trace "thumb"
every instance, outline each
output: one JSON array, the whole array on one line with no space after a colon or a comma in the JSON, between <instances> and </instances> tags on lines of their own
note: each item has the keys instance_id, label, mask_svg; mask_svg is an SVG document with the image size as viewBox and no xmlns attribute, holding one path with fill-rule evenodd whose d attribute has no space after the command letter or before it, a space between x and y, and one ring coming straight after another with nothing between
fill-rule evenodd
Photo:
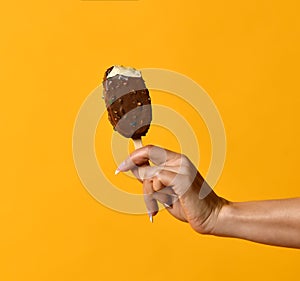
<instances>
[{"instance_id":1,"label":"thumb","mask_svg":"<svg viewBox=\"0 0 300 281\"><path fill-rule=\"evenodd\" d=\"M156 146L151 145L147 145L132 152L118 167L115 173L116 175L120 172L128 171L143 165L146 165L149 160L156 165L164 165L167 161L176 157L180 155L175 152Z\"/></svg>"}]
</instances>

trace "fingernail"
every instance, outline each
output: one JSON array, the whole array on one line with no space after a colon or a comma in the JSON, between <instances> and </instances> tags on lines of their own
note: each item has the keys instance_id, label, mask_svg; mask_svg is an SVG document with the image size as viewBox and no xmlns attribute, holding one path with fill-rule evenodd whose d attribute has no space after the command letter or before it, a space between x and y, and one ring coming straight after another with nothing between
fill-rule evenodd
<instances>
[{"instance_id":1,"label":"fingernail","mask_svg":"<svg viewBox=\"0 0 300 281\"><path fill-rule=\"evenodd\" d=\"M115 172L115 175L119 174L121 171L122 167L124 167L125 163L125 161L123 161L117 168Z\"/></svg>"},{"instance_id":2,"label":"fingernail","mask_svg":"<svg viewBox=\"0 0 300 281\"><path fill-rule=\"evenodd\" d=\"M149 211L148 213L149 219L152 224L153 222L153 217L151 213Z\"/></svg>"},{"instance_id":3,"label":"fingernail","mask_svg":"<svg viewBox=\"0 0 300 281\"><path fill-rule=\"evenodd\" d=\"M165 203L162 204L167 208L172 208L172 205L169 205Z\"/></svg>"},{"instance_id":4,"label":"fingernail","mask_svg":"<svg viewBox=\"0 0 300 281\"><path fill-rule=\"evenodd\" d=\"M116 171L115 170L115 175L119 174L124 166L125 166L125 161L123 161L118 167Z\"/></svg>"}]
</instances>

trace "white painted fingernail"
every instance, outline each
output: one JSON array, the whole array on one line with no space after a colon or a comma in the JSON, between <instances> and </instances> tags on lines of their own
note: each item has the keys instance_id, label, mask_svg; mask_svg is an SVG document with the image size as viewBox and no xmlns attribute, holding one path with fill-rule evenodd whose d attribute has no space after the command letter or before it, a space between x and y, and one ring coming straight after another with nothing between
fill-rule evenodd
<instances>
[{"instance_id":1,"label":"white painted fingernail","mask_svg":"<svg viewBox=\"0 0 300 281\"><path fill-rule=\"evenodd\" d=\"M115 175L119 174L121 171L121 170L125 165L125 161L123 161L117 168L115 172Z\"/></svg>"},{"instance_id":2,"label":"white painted fingernail","mask_svg":"<svg viewBox=\"0 0 300 281\"><path fill-rule=\"evenodd\" d=\"M153 222L153 217L151 213L149 211L148 213L149 219L152 224Z\"/></svg>"},{"instance_id":3,"label":"white painted fingernail","mask_svg":"<svg viewBox=\"0 0 300 281\"><path fill-rule=\"evenodd\" d=\"M115 174L121 173L120 172L125 165L125 161L123 161L117 168L115 172Z\"/></svg>"},{"instance_id":4,"label":"white painted fingernail","mask_svg":"<svg viewBox=\"0 0 300 281\"><path fill-rule=\"evenodd\" d=\"M170 208L171 206L165 203L162 204L167 208Z\"/></svg>"}]
</instances>

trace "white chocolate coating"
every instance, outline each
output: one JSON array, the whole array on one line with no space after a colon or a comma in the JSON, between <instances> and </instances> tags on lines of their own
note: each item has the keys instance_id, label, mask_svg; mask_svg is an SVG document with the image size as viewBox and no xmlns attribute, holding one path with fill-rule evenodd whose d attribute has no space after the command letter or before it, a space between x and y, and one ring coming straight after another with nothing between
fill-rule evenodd
<instances>
[{"instance_id":1,"label":"white chocolate coating","mask_svg":"<svg viewBox=\"0 0 300 281\"><path fill-rule=\"evenodd\" d=\"M141 72L131 67L126 67L117 65L115 66L114 66L110 73L107 76L107 78L110 78L115 76L119 74L120 75L126 76L129 77L141 77Z\"/></svg>"}]
</instances>

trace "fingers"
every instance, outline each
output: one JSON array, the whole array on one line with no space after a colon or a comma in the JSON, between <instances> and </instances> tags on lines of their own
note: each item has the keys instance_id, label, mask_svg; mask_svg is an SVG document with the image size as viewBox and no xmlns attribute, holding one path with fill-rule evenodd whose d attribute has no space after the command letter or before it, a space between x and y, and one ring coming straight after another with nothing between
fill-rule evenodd
<instances>
[{"instance_id":1,"label":"fingers","mask_svg":"<svg viewBox=\"0 0 300 281\"><path fill-rule=\"evenodd\" d=\"M143 183L144 201L147 209L150 221L153 222L153 216L154 216L158 213L159 209L157 201L158 201L164 205L164 206L170 210L174 207L178 208L177 204L179 199L172 189L171 187L165 187L160 190L161 191L155 192L153 189L153 181L148 179L147 179L143 181Z\"/></svg>"},{"instance_id":2,"label":"fingers","mask_svg":"<svg viewBox=\"0 0 300 281\"><path fill-rule=\"evenodd\" d=\"M178 200L178 196L177 196L172 187L177 174L166 170L161 170L156 176L152 178L152 188L154 193L153 193L152 197L157 200L161 203L166 207L169 208Z\"/></svg>"},{"instance_id":3,"label":"fingers","mask_svg":"<svg viewBox=\"0 0 300 281\"><path fill-rule=\"evenodd\" d=\"M153 189L154 191L158 191L163 188L167 186L173 186L175 182L178 173L167 170L163 170L162 167L152 166L142 166L144 167L135 168L131 170L135 177L141 182L146 179L151 179L153 182Z\"/></svg>"},{"instance_id":4,"label":"fingers","mask_svg":"<svg viewBox=\"0 0 300 281\"><path fill-rule=\"evenodd\" d=\"M174 192L171 187L166 187L160 190L161 191L155 192L153 194L153 198L160 202L161 203L167 208L172 208L174 203L178 200L178 198L176 194Z\"/></svg>"},{"instance_id":5,"label":"fingers","mask_svg":"<svg viewBox=\"0 0 300 281\"><path fill-rule=\"evenodd\" d=\"M186 193L189 189L191 187L193 180L194 182L195 177L194 173L190 172L190 174L186 175L178 174L174 172L167 170L164 169L159 172L154 178L153 176L153 190L155 191L159 191L165 187L171 187L174 193L179 197Z\"/></svg>"},{"instance_id":6,"label":"fingers","mask_svg":"<svg viewBox=\"0 0 300 281\"><path fill-rule=\"evenodd\" d=\"M145 179L150 179L157 175L162 168L154 166L144 166L140 167L137 167L131 170L135 177L141 182Z\"/></svg>"},{"instance_id":7,"label":"fingers","mask_svg":"<svg viewBox=\"0 0 300 281\"><path fill-rule=\"evenodd\" d=\"M131 171L136 178L142 183L143 181L140 176L138 168L134 168L136 169L132 169Z\"/></svg>"},{"instance_id":8,"label":"fingers","mask_svg":"<svg viewBox=\"0 0 300 281\"><path fill-rule=\"evenodd\" d=\"M115 173L117 174L122 171L127 171L133 169L137 166L145 165L149 160L155 164L156 165L161 165L167 162L168 160L173 159L180 158L180 154L177 153L163 148L151 145L147 145L134 151L127 159L120 164Z\"/></svg>"},{"instance_id":9,"label":"fingers","mask_svg":"<svg viewBox=\"0 0 300 281\"><path fill-rule=\"evenodd\" d=\"M183 181L182 176L180 176L176 173L168 170L163 170L162 168L154 166L147 166L149 167L136 168L132 170L132 171L136 178L140 180L141 182L146 180L151 182L151 193L156 192L157 192L163 189L166 190L166 186L171 188L180 185ZM144 178L141 177L141 174L143 174ZM176 194L173 189L172 190L173 193ZM141 169L143 169L142 173Z\"/></svg>"},{"instance_id":10,"label":"fingers","mask_svg":"<svg viewBox=\"0 0 300 281\"><path fill-rule=\"evenodd\" d=\"M131 170L136 177L143 183L144 198L146 206L151 222L159 210L157 201L161 202L167 208L170 213L181 220L185 221L185 215L178 199L184 195L189 190L197 175L197 169L185 155L180 154L155 146L149 145L136 150L120 164L115 173L123 172ZM150 161L156 166L150 166L149 161Z\"/></svg>"},{"instance_id":11,"label":"fingers","mask_svg":"<svg viewBox=\"0 0 300 281\"><path fill-rule=\"evenodd\" d=\"M148 213L149 217L151 222L153 222L153 216L155 216L158 212L158 206L157 202L153 197L152 181L148 179L147 179L143 181L143 187L144 199L145 203Z\"/></svg>"},{"instance_id":12,"label":"fingers","mask_svg":"<svg viewBox=\"0 0 300 281\"><path fill-rule=\"evenodd\" d=\"M153 187L154 191L158 191L162 189L163 187L172 186L176 183L175 182L177 175L176 173L166 170L160 170L159 173L157 173L153 179Z\"/></svg>"}]
</instances>

